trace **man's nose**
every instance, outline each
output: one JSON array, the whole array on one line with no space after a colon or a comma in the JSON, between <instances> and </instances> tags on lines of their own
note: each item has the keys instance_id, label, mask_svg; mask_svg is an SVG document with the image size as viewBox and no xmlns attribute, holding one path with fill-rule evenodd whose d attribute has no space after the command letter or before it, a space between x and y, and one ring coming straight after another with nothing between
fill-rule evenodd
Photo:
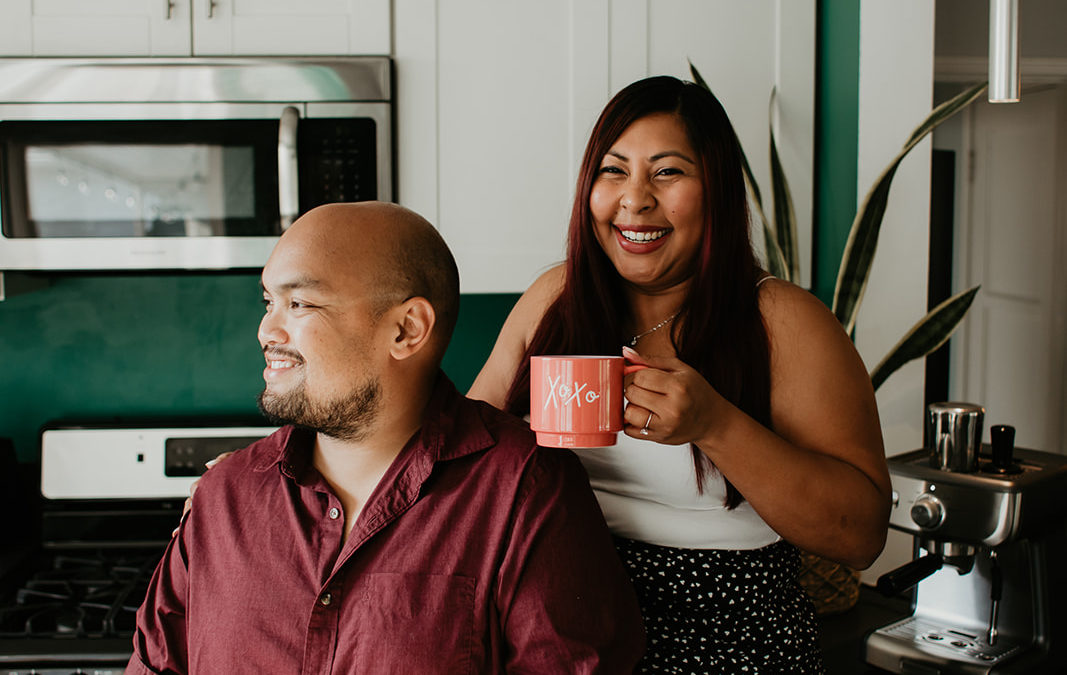
<instances>
[{"instance_id":1,"label":"man's nose","mask_svg":"<svg viewBox=\"0 0 1067 675\"><path fill-rule=\"evenodd\" d=\"M279 317L268 309L261 320L258 331L258 338L261 346L265 346L269 344L283 344L287 339L287 333L285 332L283 323Z\"/></svg>"}]
</instances>

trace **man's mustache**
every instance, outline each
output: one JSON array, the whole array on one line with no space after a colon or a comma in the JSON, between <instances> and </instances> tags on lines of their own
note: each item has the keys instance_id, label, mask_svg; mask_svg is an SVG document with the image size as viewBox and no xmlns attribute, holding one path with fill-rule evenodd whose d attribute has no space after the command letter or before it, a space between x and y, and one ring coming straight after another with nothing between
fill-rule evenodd
<instances>
[{"instance_id":1,"label":"man's mustache","mask_svg":"<svg viewBox=\"0 0 1067 675\"><path fill-rule=\"evenodd\" d=\"M262 351L267 360L290 360L299 363L305 362L302 356L296 351L275 347L265 346Z\"/></svg>"}]
</instances>

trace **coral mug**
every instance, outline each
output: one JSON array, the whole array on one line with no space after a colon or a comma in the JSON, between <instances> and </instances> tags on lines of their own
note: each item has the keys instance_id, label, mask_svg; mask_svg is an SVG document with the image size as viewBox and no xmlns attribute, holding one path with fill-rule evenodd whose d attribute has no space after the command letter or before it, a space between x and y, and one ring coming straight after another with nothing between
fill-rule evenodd
<instances>
[{"instance_id":1,"label":"coral mug","mask_svg":"<svg viewBox=\"0 0 1067 675\"><path fill-rule=\"evenodd\" d=\"M530 423L540 446L563 448L601 447L615 445L617 433L623 428L623 391L624 359L620 356L532 356L530 366Z\"/></svg>"}]
</instances>

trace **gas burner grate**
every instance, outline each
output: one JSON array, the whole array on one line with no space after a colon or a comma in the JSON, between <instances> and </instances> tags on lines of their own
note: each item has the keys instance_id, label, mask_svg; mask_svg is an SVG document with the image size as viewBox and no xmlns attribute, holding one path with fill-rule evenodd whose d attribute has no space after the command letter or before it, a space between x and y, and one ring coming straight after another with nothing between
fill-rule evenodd
<instances>
[{"instance_id":1,"label":"gas burner grate","mask_svg":"<svg viewBox=\"0 0 1067 675\"><path fill-rule=\"evenodd\" d=\"M144 553L122 554L111 551L102 551L94 554L82 555L57 554L35 571L15 593L12 604L0 606L0 638L102 638L131 636L134 631L136 610L143 601L150 576L159 558L158 554L148 555Z\"/></svg>"}]
</instances>

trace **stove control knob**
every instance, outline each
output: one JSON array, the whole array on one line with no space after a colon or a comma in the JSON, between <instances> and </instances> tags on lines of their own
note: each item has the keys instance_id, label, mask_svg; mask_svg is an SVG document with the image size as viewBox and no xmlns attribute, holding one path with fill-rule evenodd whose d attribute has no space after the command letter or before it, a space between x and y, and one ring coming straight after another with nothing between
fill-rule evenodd
<instances>
[{"instance_id":1,"label":"stove control knob","mask_svg":"<svg viewBox=\"0 0 1067 675\"><path fill-rule=\"evenodd\" d=\"M912 520L923 529L935 529L943 523L945 516L945 511L943 505L937 497L929 494L922 494L916 499L911 508L910 513Z\"/></svg>"}]
</instances>

